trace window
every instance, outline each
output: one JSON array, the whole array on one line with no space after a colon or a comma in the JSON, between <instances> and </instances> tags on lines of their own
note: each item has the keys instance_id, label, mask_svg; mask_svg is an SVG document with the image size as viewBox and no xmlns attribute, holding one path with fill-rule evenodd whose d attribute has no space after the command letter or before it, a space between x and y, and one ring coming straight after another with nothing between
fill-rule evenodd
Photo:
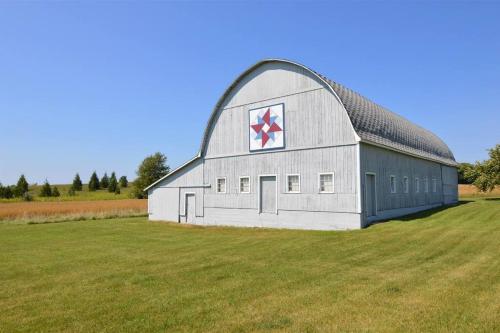
<instances>
[{"instance_id":1,"label":"window","mask_svg":"<svg viewBox=\"0 0 500 333\"><path fill-rule=\"evenodd\" d=\"M396 177L392 175L390 177L390 189L391 193L396 193Z\"/></svg>"},{"instance_id":2,"label":"window","mask_svg":"<svg viewBox=\"0 0 500 333\"><path fill-rule=\"evenodd\" d=\"M240 183L239 187L240 193L250 193L250 177L240 177Z\"/></svg>"},{"instance_id":3,"label":"window","mask_svg":"<svg viewBox=\"0 0 500 333\"><path fill-rule=\"evenodd\" d=\"M415 178L415 192L418 193L419 193L419 178Z\"/></svg>"},{"instance_id":4,"label":"window","mask_svg":"<svg viewBox=\"0 0 500 333\"><path fill-rule=\"evenodd\" d=\"M320 193L333 193L334 191L334 174L332 173L323 173L319 174L319 189Z\"/></svg>"},{"instance_id":5,"label":"window","mask_svg":"<svg viewBox=\"0 0 500 333\"><path fill-rule=\"evenodd\" d=\"M296 174L292 174L294 175L287 175L287 192L292 193L299 193L300 191L300 175Z\"/></svg>"},{"instance_id":6,"label":"window","mask_svg":"<svg viewBox=\"0 0 500 333\"><path fill-rule=\"evenodd\" d=\"M216 183L216 192L219 193L226 193L226 178L217 178Z\"/></svg>"},{"instance_id":7,"label":"window","mask_svg":"<svg viewBox=\"0 0 500 333\"><path fill-rule=\"evenodd\" d=\"M403 177L403 187L404 193L409 193L409 184L408 177L404 176L406 177Z\"/></svg>"},{"instance_id":8,"label":"window","mask_svg":"<svg viewBox=\"0 0 500 333\"><path fill-rule=\"evenodd\" d=\"M430 191L429 190L428 178L426 178L428 177L424 178L424 190L426 193Z\"/></svg>"},{"instance_id":9,"label":"window","mask_svg":"<svg viewBox=\"0 0 500 333\"><path fill-rule=\"evenodd\" d=\"M434 193L437 192L437 179L434 179L432 180L433 184L432 182L433 191Z\"/></svg>"}]
</instances>

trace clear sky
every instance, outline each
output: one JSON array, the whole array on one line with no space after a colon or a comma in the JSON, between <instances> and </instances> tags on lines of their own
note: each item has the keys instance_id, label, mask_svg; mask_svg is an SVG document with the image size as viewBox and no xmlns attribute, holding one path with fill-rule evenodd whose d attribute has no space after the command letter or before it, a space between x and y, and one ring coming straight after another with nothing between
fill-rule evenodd
<instances>
[{"instance_id":1,"label":"clear sky","mask_svg":"<svg viewBox=\"0 0 500 333\"><path fill-rule=\"evenodd\" d=\"M77 171L86 182L94 169L99 173L115 171L132 179L139 163L146 155L159 151L166 154L173 168L196 154L206 122L216 101L236 76L258 60L269 57L286 58L302 63L346 86L437 134L449 145L458 161L473 161L487 157L486 149L500 142L500 2L358 2L194 3L92 2L0 2L0 183L11 184L24 172L29 182L69 183Z\"/></svg>"}]
</instances>

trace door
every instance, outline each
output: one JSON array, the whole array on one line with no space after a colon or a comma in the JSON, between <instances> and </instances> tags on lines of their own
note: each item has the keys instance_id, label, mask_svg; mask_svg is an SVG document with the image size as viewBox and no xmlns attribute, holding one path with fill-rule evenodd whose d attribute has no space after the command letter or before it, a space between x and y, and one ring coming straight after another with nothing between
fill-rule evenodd
<instances>
[{"instance_id":1,"label":"door","mask_svg":"<svg viewBox=\"0 0 500 333\"><path fill-rule=\"evenodd\" d=\"M270 213L277 214L277 191L276 176L260 176L260 213Z\"/></svg>"},{"instance_id":2,"label":"door","mask_svg":"<svg viewBox=\"0 0 500 333\"><path fill-rule=\"evenodd\" d=\"M376 202L375 176L374 174L366 174L365 183L365 204L366 216L368 217L375 216L377 211Z\"/></svg>"},{"instance_id":3,"label":"door","mask_svg":"<svg viewBox=\"0 0 500 333\"><path fill-rule=\"evenodd\" d=\"M187 193L186 196L185 204L186 204L185 210L186 214L186 222L189 223L194 223L195 219L196 206L195 199L195 194L193 193Z\"/></svg>"}]
</instances>

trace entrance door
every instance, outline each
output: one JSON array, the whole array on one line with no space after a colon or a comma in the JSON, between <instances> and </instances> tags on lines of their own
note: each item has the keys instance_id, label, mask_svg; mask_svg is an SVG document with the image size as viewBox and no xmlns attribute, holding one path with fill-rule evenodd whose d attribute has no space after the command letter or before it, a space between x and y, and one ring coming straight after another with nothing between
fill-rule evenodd
<instances>
[{"instance_id":1,"label":"entrance door","mask_svg":"<svg viewBox=\"0 0 500 333\"><path fill-rule=\"evenodd\" d=\"M187 193L185 202L186 208L185 206L186 222L189 223L194 223L195 217L196 206L195 205L195 194L193 193Z\"/></svg>"},{"instance_id":2,"label":"entrance door","mask_svg":"<svg viewBox=\"0 0 500 333\"><path fill-rule=\"evenodd\" d=\"M277 191L276 176L260 176L260 211L263 213L271 213L276 214L277 210Z\"/></svg>"},{"instance_id":3,"label":"entrance door","mask_svg":"<svg viewBox=\"0 0 500 333\"><path fill-rule=\"evenodd\" d=\"M368 217L375 216L377 211L376 202L375 174L366 174L365 183L365 204L366 216Z\"/></svg>"}]
</instances>

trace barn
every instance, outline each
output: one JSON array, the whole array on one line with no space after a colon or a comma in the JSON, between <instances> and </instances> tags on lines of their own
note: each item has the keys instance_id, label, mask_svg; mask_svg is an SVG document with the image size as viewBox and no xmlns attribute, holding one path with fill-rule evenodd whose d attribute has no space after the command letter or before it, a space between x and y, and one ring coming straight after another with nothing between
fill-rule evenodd
<instances>
[{"instance_id":1,"label":"barn","mask_svg":"<svg viewBox=\"0 0 500 333\"><path fill-rule=\"evenodd\" d=\"M409 214L457 202L457 164L448 146L436 135L341 85L298 63L280 59L266 59L255 64L241 74L219 99L208 120L199 151L196 156L147 188L149 219L204 225L218 225L329 230L362 228L375 221Z\"/></svg>"}]
</instances>

